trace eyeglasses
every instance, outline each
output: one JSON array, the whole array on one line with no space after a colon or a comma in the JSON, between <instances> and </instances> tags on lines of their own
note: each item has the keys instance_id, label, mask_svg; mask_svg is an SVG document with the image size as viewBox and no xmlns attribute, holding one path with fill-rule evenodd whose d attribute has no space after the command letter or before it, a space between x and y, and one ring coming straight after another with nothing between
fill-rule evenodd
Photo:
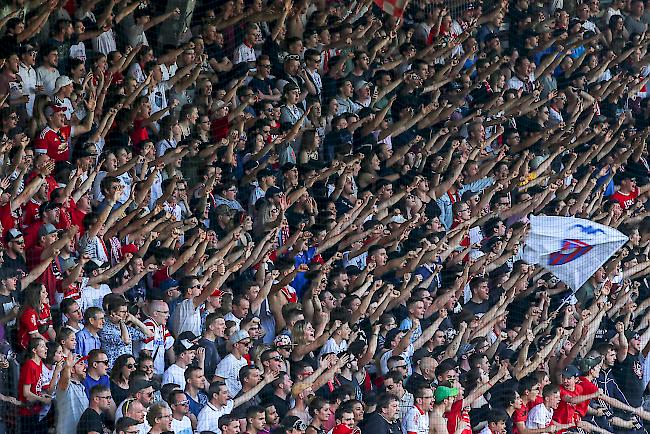
<instances>
[{"instance_id":1,"label":"eyeglasses","mask_svg":"<svg viewBox=\"0 0 650 434\"><path fill-rule=\"evenodd\" d=\"M102 363L106 365L108 365L109 361L108 363L108 359L106 360L98 360L94 362L97 363Z\"/></svg>"},{"instance_id":2,"label":"eyeglasses","mask_svg":"<svg viewBox=\"0 0 650 434\"><path fill-rule=\"evenodd\" d=\"M25 240L23 239L19 240L15 240L11 241L19 245L23 245L25 244Z\"/></svg>"},{"instance_id":3,"label":"eyeglasses","mask_svg":"<svg viewBox=\"0 0 650 434\"><path fill-rule=\"evenodd\" d=\"M247 346L251 345L251 341L241 341L237 343L243 345L246 346Z\"/></svg>"},{"instance_id":4,"label":"eyeglasses","mask_svg":"<svg viewBox=\"0 0 650 434\"><path fill-rule=\"evenodd\" d=\"M259 66L262 68L269 69L271 68L271 64L260 64Z\"/></svg>"},{"instance_id":5,"label":"eyeglasses","mask_svg":"<svg viewBox=\"0 0 650 434\"><path fill-rule=\"evenodd\" d=\"M179 402L174 405L185 406L189 405L189 400L186 400Z\"/></svg>"},{"instance_id":6,"label":"eyeglasses","mask_svg":"<svg viewBox=\"0 0 650 434\"><path fill-rule=\"evenodd\" d=\"M406 369L407 367L407 365L405 364L403 365L397 365L393 367L396 368L401 368Z\"/></svg>"},{"instance_id":7,"label":"eyeglasses","mask_svg":"<svg viewBox=\"0 0 650 434\"><path fill-rule=\"evenodd\" d=\"M283 357L278 355L279 356L277 356L270 358L270 360L281 361L279 362L284 361L284 358Z\"/></svg>"},{"instance_id":8,"label":"eyeglasses","mask_svg":"<svg viewBox=\"0 0 650 434\"><path fill-rule=\"evenodd\" d=\"M134 370L136 366L135 365L134 363L128 363L130 364L126 364L125 367L128 367L126 368L130 369Z\"/></svg>"}]
</instances>

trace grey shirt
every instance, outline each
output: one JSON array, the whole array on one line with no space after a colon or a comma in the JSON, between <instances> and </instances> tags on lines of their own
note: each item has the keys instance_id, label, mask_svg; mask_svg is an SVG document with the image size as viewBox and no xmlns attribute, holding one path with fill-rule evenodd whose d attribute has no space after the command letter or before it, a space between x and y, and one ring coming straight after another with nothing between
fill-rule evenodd
<instances>
[{"instance_id":1,"label":"grey shirt","mask_svg":"<svg viewBox=\"0 0 650 434\"><path fill-rule=\"evenodd\" d=\"M83 384L77 382L71 379L67 388L57 391L56 407L57 415L57 419L56 432L60 434L76 434L76 428L82 414L88 406L89 402Z\"/></svg>"},{"instance_id":2,"label":"grey shirt","mask_svg":"<svg viewBox=\"0 0 650 434\"><path fill-rule=\"evenodd\" d=\"M646 31L648 26L642 19L637 19L629 14L625 20L624 24L626 28L630 34L635 33L640 35Z\"/></svg>"}]
</instances>

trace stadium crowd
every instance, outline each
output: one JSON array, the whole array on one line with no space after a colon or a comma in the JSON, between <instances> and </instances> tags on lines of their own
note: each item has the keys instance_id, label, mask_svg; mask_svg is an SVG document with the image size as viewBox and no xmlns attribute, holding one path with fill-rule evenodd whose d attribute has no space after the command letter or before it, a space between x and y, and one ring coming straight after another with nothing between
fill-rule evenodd
<instances>
[{"instance_id":1,"label":"stadium crowd","mask_svg":"<svg viewBox=\"0 0 650 434\"><path fill-rule=\"evenodd\" d=\"M440 434L645 433L650 420L650 236L648 139L650 135L650 13L642 0L583 0L467 2L458 7L441 0L410 0L401 19L386 13L370 0L198 0L193 16L151 0L6 0L0 10L0 433L152 434ZM630 239L575 292L544 269L521 259L531 215L575 216L617 228ZM183 23L185 27L173 45L168 40Z\"/></svg>"}]
</instances>

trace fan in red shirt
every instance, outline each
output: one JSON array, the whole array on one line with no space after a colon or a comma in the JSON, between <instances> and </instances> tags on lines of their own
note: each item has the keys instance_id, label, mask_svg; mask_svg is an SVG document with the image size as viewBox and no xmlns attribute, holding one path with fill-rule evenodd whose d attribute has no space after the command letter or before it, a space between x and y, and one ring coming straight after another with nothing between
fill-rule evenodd
<instances>
[{"instance_id":1,"label":"fan in red shirt","mask_svg":"<svg viewBox=\"0 0 650 434\"><path fill-rule=\"evenodd\" d=\"M39 414L43 404L48 404L52 401L49 397L43 396L41 377L43 365L43 361L47 354L46 342L43 339L35 338L28 342L26 359L21 367L19 381L18 399L25 404L20 407L20 414L23 424L27 424L27 426L35 426L38 422Z\"/></svg>"},{"instance_id":2,"label":"fan in red shirt","mask_svg":"<svg viewBox=\"0 0 650 434\"><path fill-rule=\"evenodd\" d=\"M35 152L41 154L46 154L55 161L69 161L70 157L70 138L90 131L94 118L95 100L92 96L86 103L88 114L84 120L83 124L73 127L66 125L65 107L52 103L45 107L44 112L47 121L47 125L41 132L35 142Z\"/></svg>"},{"instance_id":3,"label":"fan in red shirt","mask_svg":"<svg viewBox=\"0 0 650 434\"><path fill-rule=\"evenodd\" d=\"M599 397L601 393L597 387L594 392L587 394L578 382L578 377L580 376L580 372L578 368L572 365L568 365L562 372L562 385L560 388L560 394L561 400L558 407L553 414L553 419L560 424L566 424L577 423L581 421L582 416L577 410L578 404L584 404L588 405L589 400Z\"/></svg>"},{"instance_id":4,"label":"fan in red shirt","mask_svg":"<svg viewBox=\"0 0 650 434\"><path fill-rule=\"evenodd\" d=\"M635 177L632 176L623 172L620 176L620 187L615 193L610 196L610 199L618 203L625 210L635 205L637 198L650 190L650 182L642 187L637 186Z\"/></svg>"},{"instance_id":5,"label":"fan in red shirt","mask_svg":"<svg viewBox=\"0 0 650 434\"><path fill-rule=\"evenodd\" d=\"M14 228L20 229L21 225L21 212L22 208L30 199L41 186L43 182L43 176L41 175L32 178L26 185L24 189L16 198L11 200L11 195L9 191L10 183L8 179L0 180L0 223L2 230L2 238L6 235L7 231ZM53 161L50 167L54 167Z\"/></svg>"},{"instance_id":6,"label":"fan in red shirt","mask_svg":"<svg viewBox=\"0 0 650 434\"><path fill-rule=\"evenodd\" d=\"M537 379L533 375L522 378L520 381L517 390L523 403L520 408L515 410L512 416L513 420L513 432L517 434L523 432L528 415L530 409L539 403L540 393L540 386Z\"/></svg>"},{"instance_id":7,"label":"fan in red shirt","mask_svg":"<svg viewBox=\"0 0 650 434\"><path fill-rule=\"evenodd\" d=\"M48 293L44 285L37 283L32 283L25 289L24 302L19 313L18 330L18 339L21 347L27 349L31 338L40 338L51 342L55 337L48 300Z\"/></svg>"}]
</instances>

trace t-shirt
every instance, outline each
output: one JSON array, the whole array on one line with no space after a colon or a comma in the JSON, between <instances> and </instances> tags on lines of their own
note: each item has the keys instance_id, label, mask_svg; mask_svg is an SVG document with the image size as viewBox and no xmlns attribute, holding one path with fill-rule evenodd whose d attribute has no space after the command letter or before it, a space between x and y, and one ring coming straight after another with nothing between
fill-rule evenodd
<instances>
[{"instance_id":1,"label":"t-shirt","mask_svg":"<svg viewBox=\"0 0 650 434\"><path fill-rule=\"evenodd\" d=\"M40 396L42 395L42 389L41 376L43 364L42 362L37 364L34 360L28 359L21 367L19 381L20 386L18 392L18 399L26 405L20 407L19 411L22 416L38 415L42 406L41 402L37 402L30 404L28 403L23 393L23 389L22 385L29 384L30 386L30 391L34 394Z\"/></svg>"},{"instance_id":2,"label":"t-shirt","mask_svg":"<svg viewBox=\"0 0 650 434\"><path fill-rule=\"evenodd\" d=\"M623 209L627 209L633 206L636 200L639 195L639 188L637 187L633 191L628 194L623 194L620 190L611 195L610 198L611 199L619 203L619 204Z\"/></svg>"},{"instance_id":3,"label":"t-shirt","mask_svg":"<svg viewBox=\"0 0 650 434\"><path fill-rule=\"evenodd\" d=\"M580 417L576 411L576 405L561 400L558 406L553 415L553 419L559 423L562 424L572 423L576 417ZM572 391L568 390L563 387L560 387L560 394L561 398L570 397L568 398L579 396L584 394L580 385L576 385L576 388Z\"/></svg>"},{"instance_id":4,"label":"t-shirt","mask_svg":"<svg viewBox=\"0 0 650 434\"><path fill-rule=\"evenodd\" d=\"M429 419L428 414L421 410L416 406L414 406L408 410L402 422L402 426L403 432L409 434L413 433L422 434L429 434Z\"/></svg>"},{"instance_id":5,"label":"t-shirt","mask_svg":"<svg viewBox=\"0 0 650 434\"><path fill-rule=\"evenodd\" d=\"M643 375L643 366L639 354L634 355L628 354L624 361L616 364L613 371L616 381L628 402L632 407L639 407L642 403L642 398L644 390Z\"/></svg>"},{"instance_id":6,"label":"t-shirt","mask_svg":"<svg viewBox=\"0 0 650 434\"><path fill-rule=\"evenodd\" d=\"M447 427L449 432L452 433L456 432L457 424L458 421L461 420L467 423L467 426L471 426L470 418L468 412L464 411L464 402L462 399L455 401L452 405L451 409L445 416L447 419ZM463 434L472 434L471 428L467 428L461 432Z\"/></svg>"},{"instance_id":7,"label":"t-shirt","mask_svg":"<svg viewBox=\"0 0 650 434\"><path fill-rule=\"evenodd\" d=\"M145 349L150 351L152 356L154 359L154 372L159 375L164 372L165 363L164 362L165 351L172 347L174 339L165 325L157 325L151 318L147 318L144 322L144 325L151 331L153 335L143 340L140 349Z\"/></svg>"},{"instance_id":8,"label":"t-shirt","mask_svg":"<svg viewBox=\"0 0 650 434\"><path fill-rule=\"evenodd\" d=\"M92 408L87 408L82 415L79 421L77 428L77 434L86 434L90 432L96 432L102 434L109 434L110 430L106 426L103 419L102 415L98 413Z\"/></svg>"},{"instance_id":9,"label":"t-shirt","mask_svg":"<svg viewBox=\"0 0 650 434\"><path fill-rule=\"evenodd\" d=\"M35 152L46 154L56 162L61 161L68 161L70 158L70 139L72 128L66 125L57 132L48 126L45 127L35 142Z\"/></svg>"},{"instance_id":10,"label":"t-shirt","mask_svg":"<svg viewBox=\"0 0 650 434\"><path fill-rule=\"evenodd\" d=\"M536 428L545 428L551 425L552 421L553 414L553 410L548 408L543 404L538 404L530 410L527 418L526 425L527 428L535 429Z\"/></svg>"},{"instance_id":11,"label":"t-shirt","mask_svg":"<svg viewBox=\"0 0 650 434\"><path fill-rule=\"evenodd\" d=\"M239 360L232 354L228 354L217 366L215 373L216 376L223 378L229 390L230 396L236 396L242 388L242 386L239 380L239 372L242 367L248 364L247 360L243 357Z\"/></svg>"},{"instance_id":12,"label":"t-shirt","mask_svg":"<svg viewBox=\"0 0 650 434\"><path fill-rule=\"evenodd\" d=\"M51 318L49 305L45 304L39 313L34 309L30 307L25 309L19 319L18 336L19 342L22 347L26 349L30 339L30 333L32 333L40 330L42 335L51 324Z\"/></svg>"},{"instance_id":13,"label":"t-shirt","mask_svg":"<svg viewBox=\"0 0 650 434\"><path fill-rule=\"evenodd\" d=\"M176 434L192 434L193 432L191 423L190 419L186 416L184 416L183 419L179 420L172 418L172 425L171 423L172 431Z\"/></svg>"},{"instance_id":14,"label":"t-shirt","mask_svg":"<svg viewBox=\"0 0 650 434\"><path fill-rule=\"evenodd\" d=\"M597 385L590 381L585 377L579 377L578 385L581 387L583 395L589 395L595 393L598 389ZM576 404L576 411L582 418L587 414L587 410L589 406L590 400L587 400L580 403Z\"/></svg>"},{"instance_id":15,"label":"t-shirt","mask_svg":"<svg viewBox=\"0 0 650 434\"><path fill-rule=\"evenodd\" d=\"M96 380L88 375L87 374L82 383L84 386L86 391L86 395L90 398L90 391L93 387L97 385L101 385L105 387L110 388L110 381L108 375L101 376Z\"/></svg>"},{"instance_id":16,"label":"t-shirt","mask_svg":"<svg viewBox=\"0 0 650 434\"><path fill-rule=\"evenodd\" d=\"M169 384L178 384L180 389L182 390L185 388L186 382L184 375L186 369L181 367L176 364L172 364L163 374L162 385Z\"/></svg>"},{"instance_id":17,"label":"t-shirt","mask_svg":"<svg viewBox=\"0 0 650 434\"><path fill-rule=\"evenodd\" d=\"M177 336L184 331L192 331L196 336L200 336L202 334L201 325L201 316L200 309L195 307L192 299L185 299L180 302L174 310L170 324L175 336Z\"/></svg>"}]
</instances>

